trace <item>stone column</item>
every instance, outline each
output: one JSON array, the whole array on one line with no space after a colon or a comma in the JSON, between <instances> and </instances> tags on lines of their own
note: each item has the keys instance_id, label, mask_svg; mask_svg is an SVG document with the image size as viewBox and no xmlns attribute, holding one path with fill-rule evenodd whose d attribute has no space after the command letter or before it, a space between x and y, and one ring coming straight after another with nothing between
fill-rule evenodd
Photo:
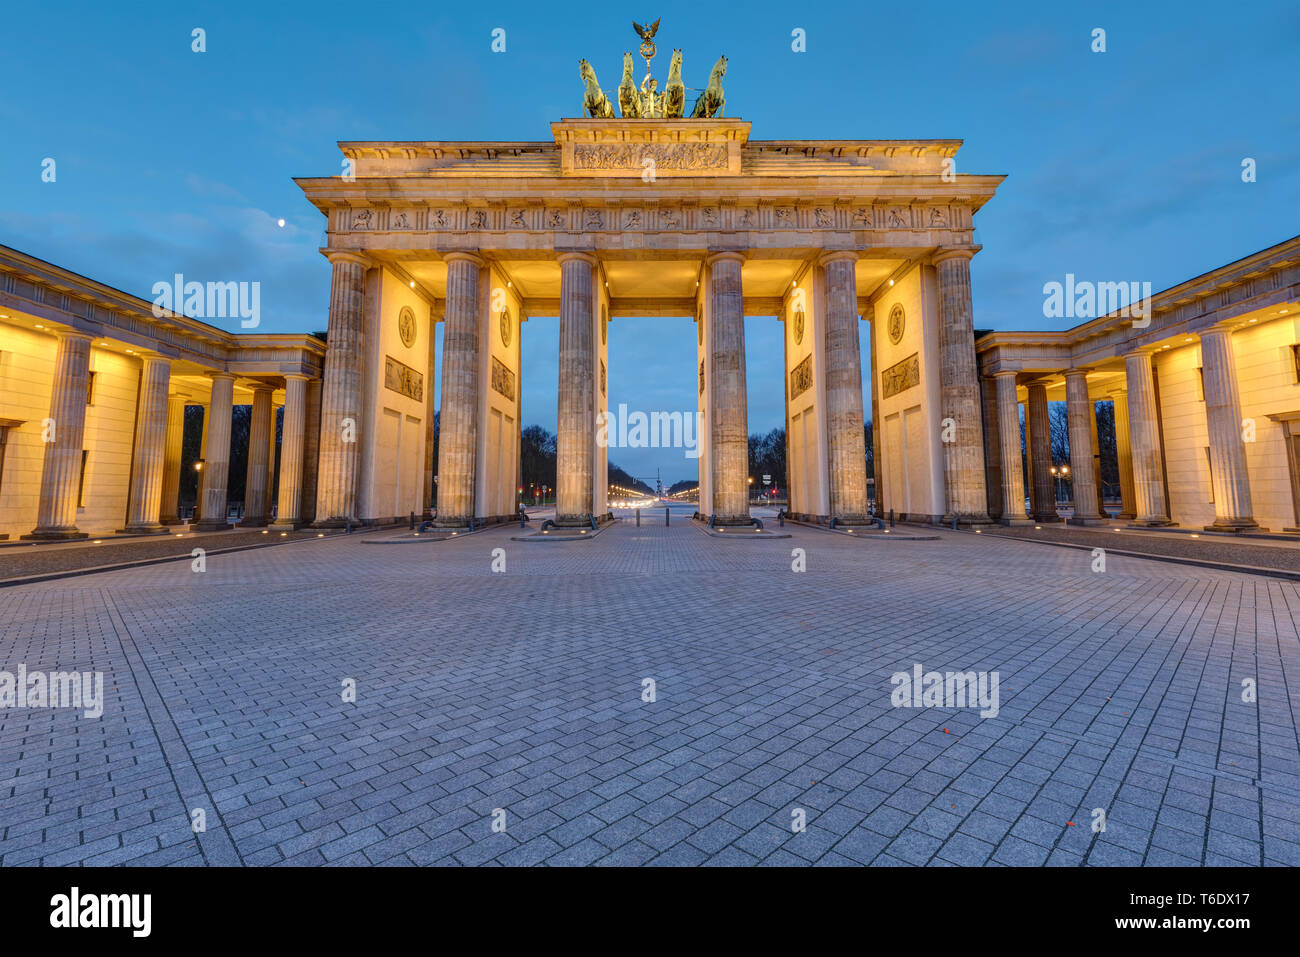
<instances>
[{"instance_id":1,"label":"stone column","mask_svg":"<svg viewBox=\"0 0 1300 957\"><path fill-rule=\"evenodd\" d=\"M135 433L125 533L153 533L165 530L160 518L167 450L169 401L170 361L155 355L143 355L136 416Z\"/></svg>"},{"instance_id":2,"label":"stone column","mask_svg":"<svg viewBox=\"0 0 1300 957\"><path fill-rule=\"evenodd\" d=\"M952 420L954 430L953 441L943 443L948 506L945 522L955 518L963 524L988 524L983 442L980 413L980 397L974 341L969 269L969 262L974 253L972 249L946 249L932 257L938 276L940 366L941 370L941 418Z\"/></svg>"},{"instance_id":3,"label":"stone column","mask_svg":"<svg viewBox=\"0 0 1300 957\"><path fill-rule=\"evenodd\" d=\"M329 253L333 268L329 312L328 340L323 384L316 517L318 527L339 527L356 520L356 496L362 404L362 366L364 354L363 316L365 276L368 260L356 253Z\"/></svg>"},{"instance_id":4,"label":"stone column","mask_svg":"<svg viewBox=\"0 0 1300 957\"><path fill-rule=\"evenodd\" d=\"M1028 383L1026 410L1027 442L1031 468L1033 520L1040 523L1057 522L1061 520L1056 508L1054 480L1051 473L1052 461L1049 406L1046 396L1046 383L1042 381Z\"/></svg>"},{"instance_id":5,"label":"stone column","mask_svg":"<svg viewBox=\"0 0 1300 957\"><path fill-rule=\"evenodd\" d=\"M270 523L272 512L272 507L275 502L276 488L277 426L278 407L274 400L273 391L270 407L268 438L265 503L262 516L266 525Z\"/></svg>"},{"instance_id":6,"label":"stone column","mask_svg":"<svg viewBox=\"0 0 1300 957\"><path fill-rule=\"evenodd\" d=\"M1253 516L1235 364L1230 330L1216 327L1201 333L1201 339L1206 415L1210 443L1211 475L1215 509L1215 521L1207 530L1241 530L1259 528Z\"/></svg>"},{"instance_id":7,"label":"stone column","mask_svg":"<svg viewBox=\"0 0 1300 957\"><path fill-rule=\"evenodd\" d=\"M593 506L594 407L593 354L594 305L592 295L594 257L585 253L569 252L558 257L561 268L561 284L557 450L556 524L564 526L589 525Z\"/></svg>"},{"instance_id":8,"label":"stone column","mask_svg":"<svg viewBox=\"0 0 1300 957\"><path fill-rule=\"evenodd\" d=\"M281 441L277 517L275 525L294 527L300 523L300 514L303 471L303 459L306 419L306 401L308 376L290 373L286 378L284 414Z\"/></svg>"},{"instance_id":9,"label":"stone column","mask_svg":"<svg viewBox=\"0 0 1300 957\"><path fill-rule=\"evenodd\" d=\"M1090 401L1088 406L1092 436L1094 483L1097 490L1099 513L1105 518L1110 518L1104 507L1103 492L1103 481L1101 463L1101 451L1095 401Z\"/></svg>"},{"instance_id":10,"label":"stone column","mask_svg":"<svg viewBox=\"0 0 1300 957\"><path fill-rule=\"evenodd\" d=\"M744 257L740 252L718 252L709 257L712 334L710 338L711 414L712 502L710 508L716 525L751 525L749 509L747 406L742 278L741 271Z\"/></svg>"},{"instance_id":11,"label":"stone column","mask_svg":"<svg viewBox=\"0 0 1300 957\"><path fill-rule=\"evenodd\" d=\"M1134 494L1135 523L1141 525L1162 526L1171 524L1165 497L1163 475L1164 469L1158 422L1159 412L1155 395L1151 356L1143 351L1125 355L1127 396L1128 441L1131 448L1132 475Z\"/></svg>"},{"instance_id":12,"label":"stone column","mask_svg":"<svg viewBox=\"0 0 1300 957\"><path fill-rule=\"evenodd\" d=\"M25 539L75 539L88 537L76 525L89 375L90 337L74 331L59 335L56 355L48 421L42 425L45 443L37 526Z\"/></svg>"},{"instance_id":13,"label":"stone column","mask_svg":"<svg viewBox=\"0 0 1300 957\"><path fill-rule=\"evenodd\" d=\"M1074 514L1068 523L1079 525L1092 525L1105 524L1107 520L1101 516L1094 467L1095 446L1091 411L1093 403L1089 395L1086 370L1072 369L1065 373L1070 454L1070 464L1074 503Z\"/></svg>"},{"instance_id":14,"label":"stone column","mask_svg":"<svg viewBox=\"0 0 1300 957\"><path fill-rule=\"evenodd\" d=\"M309 379L306 388L306 407L302 462L301 494L299 507L301 522L305 524L313 523L315 518L317 475L319 451L322 380L317 377Z\"/></svg>"},{"instance_id":15,"label":"stone column","mask_svg":"<svg viewBox=\"0 0 1300 957\"><path fill-rule=\"evenodd\" d=\"M195 530L202 531L224 530L232 527L226 520L232 416L234 376L227 373L212 374L212 391L206 417L206 443L198 497L200 519L194 526Z\"/></svg>"},{"instance_id":16,"label":"stone column","mask_svg":"<svg viewBox=\"0 0 1300 957\"><path fill-rule=\"evenodd\" d=\"M883 493L884 486L883 481L882 436L883 424L879 411L880 376L878 370L878 346L879 338L877 331L878 324L873 313L870 325L870 365L872 392L872 433L873 473L876 517L884 516L886 509ZM786 390L788 396L788 384Z\"/></svg>"},{"instance_id":17,"label":"stone column","mask_svg":"<svg viewBox=\"0 0 1300 957\"><path fill-rule=\"evenodd\" d=\"M176 393L168 396L167 426L160 507L160 522L164 525L179 525L179 490L182 462L186 401L187 395Z\"/></svg>"},{"instance_id":18,"label":"stone column","mask_svg":"<svg viewBox=\"0 0 1300 957\"><path fill-rule=\"evenodd\" d=\"M425 416L425 460L422 505L423 514L429 515L434 495L434 479L437 469L437 463L435 451L435 418L436 414L434 385L436 374L436 351L435 347L437 318L431 307L429 316Z\"/></svg>"},{"instance_id":19,"label":"stone column","mask_svg":"<svg viewBox=\"0 0 1300 957\"><path fill-rule=\"evenodd\" d=\"M271 427L272 392L268 386L254 386L248 445L248 453L244 502L244 518L239 524L243 527L260 527L268 524L265 516L268 492L267 483L267 466L268 432Z\"/></svg>"},{"instance_id":20,"label":"stone column","mask_svg":"<svg viewBox=\"0 0 1300 957\"><path fill-rule=\"evenodd\" d=\"M825 275L824 351L826 419L828 450L830 514L840 524L859 525L867 523L867 504L865 446L859 328L855 267L858 254L848 251L825 253L820 259ZM746 467L748 463L748 449L746 436ZM743 349L743 315L741 332Z\"/></svg>"},{"instance_id":21,"label":"stone column","mask_svg":"<svg viewBox=\"0 0 1300 957\"><path fill-rule=\"evenodd\" d=\"M458 252L446 254L447 278L437 491L437 525L445 527L466 527L476 515L474 494L479 395L479 295L480 273L485 261L471 253Z\"/></svg>"},{"instance_id":22,"label":"stone column","mask_svg":"<svg viewBox=\"0 0 1300 957\"><path fill-rule=\"evenodd\" d=\"M1002 490L1003 499L1001 524L1012 525L1032 523L1025 512L1025 497L1021 443L1019 405L1017 395L1016 373L1012 371L995 373L998 406L997 419L1000 441Z\"/></svg>"},{"instance_id":23,"label":"stone column","mask_svg":"<svg viewBox=\"0 0 1300 957\"><path fill-rule=\"evenodd\" d=\"M982 376L980 377L981 419L985 468L986 508L990 519L1000 523L1004 515L1003 500L1002 455L997 386L994 376Z\"/></svg>"},{"instance_id":24,"label":"stone column","mask_svg":"<svg viewBox=\"0 0 1300 957\"><path fill-rule=\"evenodd\" d=\"M1121 511L1118 518L1130 521L1136 518L1133 467L1130 439L1129 416L1127 393L1125 389L1116 389L1111 395L1114 413L1117 459L1121 493Z\"/></svg>"}]
</instances>

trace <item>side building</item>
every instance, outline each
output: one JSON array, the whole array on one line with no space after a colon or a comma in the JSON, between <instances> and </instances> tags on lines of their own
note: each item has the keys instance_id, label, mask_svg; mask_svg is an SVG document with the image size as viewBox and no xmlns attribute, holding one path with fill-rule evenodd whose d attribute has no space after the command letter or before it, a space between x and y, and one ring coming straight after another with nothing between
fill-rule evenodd
<instances>
[{"instance_id":1,"label":"side building","mask_svg":"<svg viewBox=\"0 0 1300 957\"><path fill-rule=\"evenodd\" d=\"M1113 402L1122 508L1117 520L1150 526L1170 525L1220 531L1300 531L1300 237L1296 237L1152 295L1148 314L1135 319L1116 311L1063 332L990 332L976 340L982 390L990 512L1004 521L1056 521L1053 465L1049 432L1048 401L1066 401L1069 427L1069 471L1075 507L1071 522L1087 525L1111 522L1100 510L1100 471L1096 425L1096 404ZM1025 450L1022 454L1019 405L1025 404Z\"/></svg>"}]
</instances>

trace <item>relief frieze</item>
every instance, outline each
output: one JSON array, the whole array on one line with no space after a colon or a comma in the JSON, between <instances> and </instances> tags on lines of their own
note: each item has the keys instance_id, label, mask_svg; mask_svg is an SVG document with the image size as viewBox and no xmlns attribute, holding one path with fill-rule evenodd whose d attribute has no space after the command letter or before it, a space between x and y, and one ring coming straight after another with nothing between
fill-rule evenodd
<instances>
[{"instance_id":1,"label":"relief frieze","mask_svg":"<svg viewBox=\"0 0 1300 957\"><path fill-rule=\"evenodd\" d=\"M915 353L881 372L883 398L889 398L920 384L919 362L918 355Z\"/></svg>"}]
</instances>

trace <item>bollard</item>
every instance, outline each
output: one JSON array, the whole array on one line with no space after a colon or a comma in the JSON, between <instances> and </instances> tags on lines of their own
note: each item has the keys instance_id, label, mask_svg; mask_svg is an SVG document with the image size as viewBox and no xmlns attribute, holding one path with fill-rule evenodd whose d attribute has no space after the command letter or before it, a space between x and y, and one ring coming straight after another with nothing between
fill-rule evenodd
<instances>
[{"instance_id":1,"label":"bollard","mask_svg":"<svg viewBox=\"0 0 1300 957\"><path fill-rule=\"evenodd\" d=\"M952 520L952 530L957 532L958 520L955 514Z\"/></svg>"},{"instance_id":2,"label":"bollard","mask_svg":"<svg viewBox=\"0 0 1300 957\"><path fill-rule=\"evenodd\" d=\"M892 529L895 525L895 516L894 509L891 508L889 512L889 524Z\"/></svg>"},{"instance_id":3,"label":"bollard","mask_svg":"<svg viewBox=\"0 0 1300 957\"><path fill-rule=\"evenodd\" d=\"M414 531L415 527L415 516L413 511L411 511L409 517L409 529Z\"/></svg>"},{"instance_id":4,"label":"bollard","mask_svg":"<svg viewBox=\"0 0 1300 957\"><path fill-rule=\"evenodd\" d=\"M346 520L346 534L352 534L352 521L349 516Z\"/></svg>"},{"instance_id":5,"label":"bollard","mask_svg":"<svg viewBox=\"0 0 1300 957\"><path fill-rule=\"evenodd\" d=\"M668 526L670 525L670 515L669 508L665 506L665 525Z\"/></svg>"},{"instance_id":6,"label":"bollard","mask_svg":"<svg viewBox=\"0 0 1300 957\"><path fill-rule=\"evenodd\" d=\"M640 515L641 511L638 507L636 510L636 527L640 527L641 524L640 519Z\"/></svg>"}]
</instances>

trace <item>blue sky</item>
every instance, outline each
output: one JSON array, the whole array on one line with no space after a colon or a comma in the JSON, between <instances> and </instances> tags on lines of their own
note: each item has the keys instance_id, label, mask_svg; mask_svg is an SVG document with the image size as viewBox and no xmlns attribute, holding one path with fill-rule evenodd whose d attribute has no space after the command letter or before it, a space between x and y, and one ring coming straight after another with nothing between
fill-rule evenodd
<instances>
[{"instance_id":1,"label":"blue sky","mask_svg":"<svg viewBox=\"0 0 1300 957\"><path fill-rule=\"evenodd\" d=\"M1300 233L1300 77L1295 66L1300 4L1279 1L1234 6L1206 3L659 4L651 8L595 4L261 3L11 4L7 11L0 134L0 241L141 296L171 274L261 281L263 329L300 332L326 327L329 267L319 254L324 222L290 178L339 172L339 139L547 139L551 120L579 113L578 57L590 58L606 89L617 85L622 53L638 43L629 23L660 17L658 73L666 72L667 50L683 48L688 86L701 86L716 55L728 55L727 113L752 121L754 138L963 138L958 172L1003 173L1009 177L975 222L984 251L971 264L976 325L981 328L1045 328L1069 323L1042 318L1042 283L1065 277L1146 281L1163 288ZM694 408L693 329L686 320L619 320L611 325L611 400L638 408ZM751 432L781 425L780 329L772 319L747 320ZM554 428L555 320L536 320L525 328L524 419ZM693 472L693 462L668 452L619 450L613 458L634 473L676 478ZM207 30L207 53L190 52L194 27ZM1257 160L1257 182L1240 181L1244 157ZM491 30L506 29L506 53L491 52ZM1105 28L1107 52L1091 52L1091 31ZM40 181L44 158L57 161L57 182ZM807 53L790 50L794 28L806 30Z\"/></svg>"}]
</instances>

